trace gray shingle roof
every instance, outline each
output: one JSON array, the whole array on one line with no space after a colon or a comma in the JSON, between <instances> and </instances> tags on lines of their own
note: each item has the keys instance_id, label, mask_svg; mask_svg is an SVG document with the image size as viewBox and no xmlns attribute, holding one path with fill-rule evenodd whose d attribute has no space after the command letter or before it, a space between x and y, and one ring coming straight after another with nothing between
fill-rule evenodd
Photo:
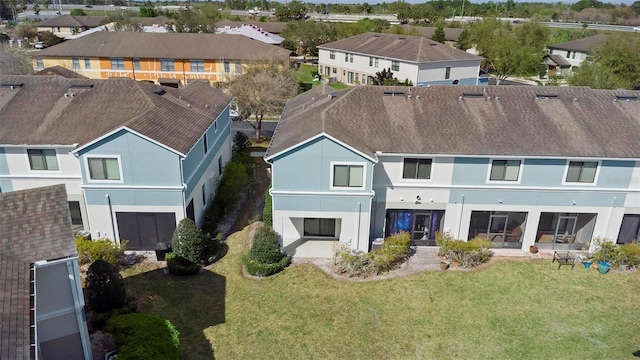
<instances>
[{"instance_id":1,"label":"gray shingle roof","mask_svg":"<svg viewBox=\"0 0 640 360\"><path fill-rule=\"evenodd\" d=\"M546 55L545 58L549 58L552 61L557 65L563 67L570 67L571 65L566 59L559 55Z\"/></svg>"},{"instance_id":2,"label":"gray shingle roof","mask_svg":"<svg viewBox=\"0 0 640 360\"><path fill-rule=\"evenodd\" d=\"M64 184L46 187L0 194L0 359L31 359L30 340L30 264L42 260L50 260L77 255L72 229L67 196Z\"/></svg>"},{"instance_id":3,"label":"gray shingle roof","mask_svg":"<svg viewBox=\"0 0 640 360\"><path fill-rule=\"evenodd\" d=\"M217 27L222 28L226 26L235 27L239 27L245 24L251 24L263 29L265 31L275 34L281 34L287 26L287 22L255 22L249 21L245 22L239 21L221 20L214 25Z\"/></svg>"},{"instance_id":4,"label":"gray shingle roof","mask_svg":"<svg viewBox=\"0 0 640 360\"><path fill-rule=\"evenodd\" d=\"M422 36L431 39L435 33L437 27L428 27L409 25L401 25L405 31L417 31ZM464 29L460 28L443 28L445 35L445 40L457 42L460 36Z\"/></svg>"},{"instance_id":5,"label":"gray shingle roof","mask_svg":"<svg viewBox=\"0 0 640 360\"><path fill-rule=\"evenodd\" d=\"M401 60L418 63L437 61L468 60L481 60L482 58L434 41L421 36L414 36L376 33L365 33L344 39L324 44L317 48L344 51Z\"/></svg>"},{"instance_id":6,"label":"gray shingle roof","mask_svg":"<svg viewBox=\"0 0 640 360\"><path fill-rule=\"evenodd\" d=\"M67 41L42 50L36 55L40 57L121 57L185 59L205 59L252 60L272 56L288 59L290 52L283 48L267 44L242 36L202 33L195 34L187 33L156 33L134 32L117 32L101 31L81 37L72 41Z\"/></svg>"},{"instance_id":7,"label":"gray shingle roof","mask_svg":"<svg viewBox=\"0 0 640 360\"><path fill-rule=\"evenodd\" d=\"M88 78L73 71L58 65L53 66L44 69L36 72L35 75L56 75L61 76L67 78L73 78L86 79Z\"/></svg>"},{"instance_id":8,"label":"gray shingle roof","mask_svg":"<svg viewBox=\"0 0 640 360\"><path fill-rule=\"evenodd\" d=\"M368 155L374 157L375 152L439 154L629 158L640 158L640 100L627 101L616 96L640 96L639 92L620 90L594 90L584 87L499 86L491 87L473 86L435 85L430 87L395 87L361 86L337 92L335 97L329 98L330 89L316 88L315 96L291 100L286 108L266 156L270 157L324 132ZM394 97L384 93L400 93ZM463 94L477 94L481 96L475 97Z\"/></svg>"},{"instance_id":9,"label":"gray shingle roof","mask_svg":"<svg viewBox=\"0 0 640 360\"><path fill-rule=\"evenodd\" d=\"M606 41L607 36L602 34L562 43L551 45L548 47L551 49L574 51L586 53L590 52L593 49Z\"/></svg>"},{"instance_id":10,"label":"gray shingle roof","mask_svg":"<svg viewBox=\"0 0 640 360\"><path fill-rule=\"evenodd\" d=\"M167 93L160 95L153 93L159 87L150 83L124 79L97 80L93 79L70 79L54 76L0 76L0 84L24 84L18 88L0 87L0 144L60 145L85 144L124 125L185 155L230 102L230 97L209 85L207 81L194 81L179 89L161 87ZM93 84L91 89L70 89L70 85ZM74 92L74 97L65 97L64 93Z\"/></svg>"},{"instance_id":11,"label":"gray shingle roof","mask_svg":"<svg viewBox=\"0 0 640 360\"><path fill-rule=\"evenodd\" d=\"M81 16L61 15L56 17L38 22L36 25L39 27L44 27L48 26L55 27L95 27L99 26L106 17L104 16Z\"/></svg>"}]
</instances>

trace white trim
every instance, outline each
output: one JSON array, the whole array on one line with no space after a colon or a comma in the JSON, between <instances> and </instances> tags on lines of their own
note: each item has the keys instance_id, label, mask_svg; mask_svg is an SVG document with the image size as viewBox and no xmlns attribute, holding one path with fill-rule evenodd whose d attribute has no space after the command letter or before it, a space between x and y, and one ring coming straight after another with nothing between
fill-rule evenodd
<instances>
[{"instance_id":1,"label":"white trim","mask_svg":"<svg viewBox=\"0 0 640 360\"><path fill-rule=\"evenodd\" d=\"M328 196L332 197L339 196L347 196L351 197L360 196L368 196L372 197L376 194L372 191L358 193L356 192L324 192L302 191L293 191L277 190L273 190L273 186L270 192L272 195L291 196Z\"/></svg>"},{"instance_id":2,"label":"white trim","mask_svg":"<svg viewBox=\"0 0 640 360\"><path fill-rule=\"evenodd\" d=\"M330 161L330 189L335 190L365 190L366 186L365 179L366 181L367 169L366 162L360 162ZM334 168L336 165L341 166L339 165L356 166L362 166L363 171L362 178L362 182L361 180L362 185L358 187L344 186L334 186Z\"/></svg>"},{"instance_id":3,"label":"white trim","mask_svg":"<svg viewBox=\"0 0 640 360\"><path fill-rule=\"evenodd\" d=\"M565 168L563 174L562 181L561 185L571 185L575 186L577 185L593 187L597 185L601 166L601 160L592 160L586 161L583 159L570 158L566 160ZM567 182L566 180L568 173L570 162L596 162L597 164L596 171L594 177L594 181L590 183L584 182Z\"/></svg>"},{"instance_id":4,"label":"white trim","mask_svg":"<svg viewBox=\"0 0 640 360\"><path fill-rule=\"evenodd\" d=\"M511 187L507 186L475 185L441 185L436 184L422 187L421 190L427 190L431 188L438 189L446 189L481 190L508 190L531 191L562 191L564 192L571 191L604 192L640 192L640 188L601 188L585 187L581 188L575 187L552 187L530 186L513 186ZM379 184L373 187L376 188L387 188L391 186L398 188L410 188L415 187L415 185L394 183L396 184Z\"/></svg>"},{"instance_id":5,"label":"white trim","mask_svg":"<svg viewBox=\"0 0 640 360\"><path fill-rule=\"evenodd\" d=\"M326 137L328 139L333 141L342 146L343 146L357 154L373 162L376 162L375 158L366 154L343 142L324 132L320 133L301 142L300 142L267 157L265 157L265 161L271 161L273 158L290 151L305 144L313 141L322 137Z\"/></svg>"},{"instance_id":6,"label":"white trim","mask_svg":"<svg viewBox=\"0 0 640 360\"><path fill-rule=\"evenodd\" d=\"M351 50L340 49L323 46L318 46L317 49L320 50L336 51L338 53L354 54L366 57L376 57L380 59L388 60L392 60L414 65L415 64L426 64L436 62L448 62L471 61L476 61L481 62L482 58L478 57L477 59L461 59L457 58L453 59L430 61L413 61L405 59L396 58L370 53L364 53ZM341 63L345 63L350 64L354 62L338 62ZM337 59L328 59L331 60L338 60ZM445 47L447 45L441 44ZM403 35L406 36L412 36L410 35Z\"/></svg>"},{"instance_id":7,"label":"white trim","mask_svg":"<svg viewBox=\"0 0 640 360\"><path fill-rule=\"evenodd\" d=\"M510 158L509 159L494 157L496 158L489 158L489 165L486 178L486 183L491 184L520 184L521 182L524 165L524 159L520 159ZM518 177L516 181L502 180L491 180L491 174L493 166L493 161L501 161L499 160L505 161L509 161L518 160L519 162Z\"/></svg>"},{"instance_id":8,"label":"white trim","mask_svg":"<svg viewBox=\"0 0 640 360\"><path fill-rule=\"evenodd\" d=\"M33 148L28 146L24 148L24 153L26 156L27 168L28 173L39 174L59 174L63 173L60 158L58 151L54 148ZM34 170L31 168L31 164L28 152L28 150L52 150L54 151L58 168L57 170ZM46 162L46 157L43 152L43 156L45 156L45 164Z\"/></svg>"},{"instance_id":9,"label":"white trim","mask_svg":"<svg viewBox=\"0 0 640 360\"><path fill-rule=\"evenodd\" d=\"M500 157L500 159L544 159L567 160L568 158L575 161L599 161L603 160L626 161L640 161L640 157L636 158L620 158L603 156L599 157L585 157L551 156L507 155L488 154L484 155L464 154L455 154L443 153L439 154L435 153L392 153L379 151L375 151L376 155L379 157L417 156L447 157L461 158L495 158Z\"/></svg>"},{"instance_id":10,"label":"white trim","mask_svg":"<svg viewBox=\"0 0 640 360\"><path fill-rule=\"evenodd\" d=\"M40 144L36 145L26 144L0 144L0 147L9 148L21 148L28 147L34 149L40 149L61 148L74 148L79 144L73 144L71 145L67 144L61 145L63 144L56 144L44 145Z\"/></svg>"},{"instance_id":11,"label":"white trim","mask_svg":"<svg viewBox=\"0 0 640 360\"><path fill-rule=\"evenodd\" d=\"M42 321L57 317L63 315L71 313L76 313L76 309L75 305L73 305L60 309L58 309L49 313L40 315L39 314L35 321Z\"/></svg>"},{"instance_id":12,"label":"white trim","mask_svg":"<svg viewBox=\"0 0 640 360\"><path fill-rule=\"evenodd\" d=\"M101 183L103 184L124 183L124 175L122 169L122 165L121 156L118 154L113 155L99 154L88 154L83 156L84 168L85 166L86 181L89 183ZM91 177L90 170L88 164L88 160L93 158L102 159L114 159L114 158L118 160L119 174L119 180L99 179L92 179Z\"/></svg>"},{"instance_id":13,"label":"white trim","mask_svg":"<svg viewBox=\"0 0 640 360\"><path fill-rule=\"evenodd\" d=\"M81 184L80 187L84 189L101 189L106 190L110 189L121 190L165 190L169 191L180 190L184 190L186 187L186 183L181 186L156 186L134 185L115 185L103 184L97 185Z\"/></svg>"},{"instance_id":14,"label":"white trim","mask_svg":"<svg viewBox=\"0 0 640 360\"><path fill-rule=\"evenodd\" d=\"M47 178L56 179L82 179L81 175L68 175L62 174L58 175L54 173L54 174L43 173L45 171L38 171L37 173L25 175L16 174L2 175L0 173L0 178L26 179L49 179Z\"/></svg>"},{"instance_id":15,"label":"white trim","mask_svg":"<svg viewBox=\"0 0 640 360\"><path fill-rule=\"evenodd\" d=\"M117 128L112 131L107 133L84 144L69 152L74 155L88 147L113 135L123 130L127 131L142 138L151 142L180 156L185 157L185 155L180 152L161 143L151 138L129 128L125 126L120 126L122 127Z\"/></svg>"},{"instance_id":16,"label":"white trim","mask_svg":"<svg viewBox=\"0 0 640 360\"><path fill-rule=\"evenodd\" d=\"M413 183L416 185L420 185L426 183L433 183L434 163L434 157L420 157L402 156L402 167L400 176L399 181L406 183ZM413 178L404 178L404 173L405 159L426 159L431 160L430 173L428 179Z\"/></svg>"},{"instance_id":17,"label":"white trim","mask_svg":"<svg viewBox=\"0 0 640 360\"><path fill-rule=\"evenodd\" d=\"M71 260L78 259L78 256L68 256L70 257L65 257L60 259L50 260L43 260L34 262L34 267L39 268L55 265L67 262Z\"/></svg>"}]
</instances>

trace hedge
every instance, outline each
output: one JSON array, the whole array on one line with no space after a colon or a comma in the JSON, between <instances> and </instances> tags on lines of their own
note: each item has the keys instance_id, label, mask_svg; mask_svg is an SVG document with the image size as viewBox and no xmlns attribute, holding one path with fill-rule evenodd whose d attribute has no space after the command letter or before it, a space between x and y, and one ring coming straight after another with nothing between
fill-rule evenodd
<instances>
[{"instance_id":1,"label":"hedge","mask_svg":"<svg viewBox=\"0 0 640 360\"><path fill-rule=\"evenodd\" d=\"M117 266L124 255L124 251L126 250L126 241L123 241L121 245L119 245L114 241L107 239L89 240L82 236L76 234L75 238L75 242L79 257L79 263L82 265L94 262L96 260L101 259L115 266Z\"/></svg>"},{"instance_id":2,"label":"hedge","mask_svg":"<svg viewBox=\"0 0 640 360\"><path fill-rule=\"evenodd\" d=\"M179 333L169 320L164 319L154 315L135 313L131 314L119 315L110 319L107 324L107 331L114 334L118 348L118 360L174 360L179 359Z\"/></svg>"},{"instance_id":3,"label":"hedge","mask_svg":"<svg viewBox=\"0 0 640 360\"><path fill-rule=\"evenodd\" d=\"M265 202L263 210L263 223L265 226L272 227L273 225L272 203L272 197L270 193L271 185L272 184L270 184L265 192Z\"/></svg>"}]
</instances>

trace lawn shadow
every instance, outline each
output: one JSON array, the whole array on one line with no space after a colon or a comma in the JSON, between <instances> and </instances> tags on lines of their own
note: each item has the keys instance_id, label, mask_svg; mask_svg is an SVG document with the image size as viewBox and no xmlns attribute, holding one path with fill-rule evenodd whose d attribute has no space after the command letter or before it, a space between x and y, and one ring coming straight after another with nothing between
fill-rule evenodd
<instances>
[{"instance_id":1,"label":"lawn shadow","mask_svg":"<svg viewBox=\"0 0 640 360\"><path fill-rule=\"evenodd\" d=\"M124 280L126 288L135 295L141 307L141 312L154 314L169 319L180 333L180 359L215 359L214 350L211 344L203 332L208 328L225 322L226 277L209 270L203 270L200 274L192 276L178 276L165 274L164 268L125 277Z\"/></svg>"}]
</instances>

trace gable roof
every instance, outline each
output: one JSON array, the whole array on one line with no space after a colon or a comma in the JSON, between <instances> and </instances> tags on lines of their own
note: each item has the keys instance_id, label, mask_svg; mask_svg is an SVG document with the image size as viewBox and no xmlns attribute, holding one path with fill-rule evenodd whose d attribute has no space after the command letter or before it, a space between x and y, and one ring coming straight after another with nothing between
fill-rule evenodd
<instances>
[{"instance_id":1,"label":"gable roof","mask_svg":"<svg viewBox=\"0 0 640 360\"><path fill-rule=\"evenodd\" d=\"M281 34L285 30L287 26L287 22L259 22L247 21L243 22L239 21L223 20L216 23L215 26L219 28L223 28L227 26L234 28L235 27L239 27L245 25L253 25L266 31L275 34Z\"/></svg>"},{"instance_id":2,"label":"gable roof","mask_svg":"<svg viewBox=\"0 0 640 360\"><path fill-rule=\"evenodd\" d=\"M551 49L563 50L580 52L587 53L599 45L606 41L607 36L602 34L598 34L593 36L567 42L551 45L548 47Z\"/></svg>"},{"instance_id":3,"label":"gable roof","mask_svg":"<svg viewBox=\"0 0 640 360\"><path fill-rule=\"evenodd\" d=\"M241 36L219 34L199 33L195 34L187 33L116 32L100 31L41 50L36 56L41 57L121 57L185 59L205 59L252 60L270 56L288 59L290 51L280 47L270 45Z\"/></svg>"},{"instance_id":4,"label":"gable roof","mask_svg":"<svg viewBox=\"0 0 640 360\"><path fill-rule=\"evenodd\" d=\"M565 58L561 56L556 54L551 54L553 55L544 55L543 60L549 59L552 62L561 67L570 67L571 65Z\"/></svg>"},{"instance_id":5,"label":"gable roof","mask_svg":"<svg viewBox=\"0 0 640 360\"><path fill-rule=\"evenodd\" d=\"M640 159L640 100L630 101L616 96L640 96L638 92L622 90L593 90L587 87L487 86L433 85L429 87L403 87L361 86L337 92L317 87L314 94L304 94L288 102L265 157L271 158L317 135L325 133L371 157L378 151L386 153L525 156L619 158Z\"/></svg>"},{"instance_id":6,"label":"gable roof","mask_svg":"<svg viewBox=\"0 0 640 360\"><path fill-rule=\"evenodd\" d=\"M31 343L34 339L30 339L30 297L31 293L30 280L30 265L37 261L58 259L77 255L72 229L70 214L64 184L46 187L4 193L0 193L0 252L0 302L3 306L0 312L0 358L9 360L18 359L31 359Z\"/></svg>"},{"instance_id":7,"label":"gable roof","mask_svg":"<svg viewBox=\"0 0 640 360\"><path fill-rule=\"evenodd\" d=\"M67 78L71 78L88 79L88 78L71 70L70 70L59 65L54 66L45 68L42 70L38 71L33 75L56 75L61 76Z\"/></svg>"},{"instance_id":8,"label":"gable roof","mask_svg":"<svg viewBox=\"0 0 640 360\"><path fill-rule=\"evenodd\" d=\"M376 33L369 32L318 46L318 48L344 51L401 60L418 63L437 61L468 60L475 60L480 61L482 58L437 42L426 38L422 36L414 36Z\"/></svg>"},{"instance_id":9,"label":"gable roof","mask_svg":"<svg viewBox=\"0 0 640 360\"><path fill-rule=\"evenodd\" d=\"M207 81L194 81L179 89L157 86L150 83L125 79L96 80L92 79L69 79L56 76L0 76L0 84L23 84L19 87L0 87L0 144L59 145L85 144L119 128L126 127L185 155L231 101L231 97L210 86ZM93 85L89 89L76 88L80 85ZM157 88L165 92L161 95L154 93ZM73 97L64 94L74 93Z\"/></svg>"},{"instance_id":10,"label":"gable roof","mask_svg":"<svg viewBox=\"0 0 640 360\"><path fill-rule=\"evenodd\" d=\"M400 26L406 31L415 31L419 32L421 36L432 39L437 27L429 27L417 26L405 24ZM443 28L445 35L445 41L452 41L457 42L460 36L464 29L460 28Z\"/></svg>"},{"instance_id":11,"label":"gable roof","mask_svg":"<svg viewBox=\"0 0 640 360\"><path fill-rule=\"evenodd\" d=\"M79 16L65 15L61 15L56 17L38 22L35 26L42 27L48 27L46 26L55 27L95 27L100 25L107 18L104 16Z\"/></svg>"}]
</instances>

